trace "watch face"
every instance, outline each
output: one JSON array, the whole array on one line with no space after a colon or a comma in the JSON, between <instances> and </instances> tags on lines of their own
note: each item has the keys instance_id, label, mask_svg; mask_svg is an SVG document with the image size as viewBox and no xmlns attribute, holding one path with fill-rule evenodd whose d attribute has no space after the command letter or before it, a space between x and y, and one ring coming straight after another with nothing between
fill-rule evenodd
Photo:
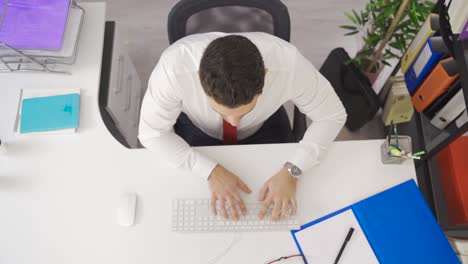
<instances>
[{"instance_id":1,"label":"watch face","mask_svg":"<svg viewBox=\"0 0 468 264\"><path fill-rule=\"evenodd\" d=\"M295 176L297 176L301 174L301 170L297 167L296 166L292 166L291 169L291 173Z\"/></svg>"}]
</instances>

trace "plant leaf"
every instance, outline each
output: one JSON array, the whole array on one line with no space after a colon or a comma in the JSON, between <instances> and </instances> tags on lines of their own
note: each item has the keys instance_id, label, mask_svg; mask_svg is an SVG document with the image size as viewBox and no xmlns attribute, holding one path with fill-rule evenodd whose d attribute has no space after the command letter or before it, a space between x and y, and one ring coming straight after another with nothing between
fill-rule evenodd
<instances>
[{"instance_id":1,"label":"plant leaf","mask_svg":"<svg viewBox=\"0 0 468 264\"><path fill-rule=\"evenodd\" d=\"M346 61L343 63L346 65L352 64L351 63L355 60L351 59L350 59Z\"/></svg>"},{"instance_id":2,"label":"plant leaf","mask_svg":"<svg viewBox=\"0 0 468 264\"><path fill-rule=\"evenodd\" d=\"M415 1L411 1L411 10L410 12L415 16L417 16L416 6L417 2Z\"/></svg>"},{"instance_id":3,"label":"plant leaf","mask_svg":"<svg viewBox=\"0 0 468 264\"><path fill-rule=\"evenodd\" d=\"M349 19L355 24L358 24L356 19L349 13L348 12L344 12L345 16Z\"/></svg>"},{"instance_id":4,"label":"plant leaf","mask_svg":"<svg viewBox=\"0 0 468 264\"><path fill-rule=\"evenodd\" d=\"M423 4L417 2L416 5L417 16L420 17L424 18L427 14L427 10Z\"/></svg>"},{"instance_id":5,"label":"plant leaf","mask_svg":"<svg viewBox=\"0 0 468 264\"><path fill-rule=\"evenodd\" d=\"M411 20L405 20L407 21L400 22L396 28L395 27L395 31L397 31L405 29L411 24Z\"/></svg>"},{"instance_id":6,"label":"plant leaf","mask_svg":"<svg viewBox=\"0 0 468 264\"><path fill-rule=\"evenodd\" d=\"M358 52L359 56L363 57L367 57L372 54L374 53L372 52L374 52L372 48L366 48L368 49L364 49Z\"/></svg>"},{"instance_id":7,"label":"plant leaf","mask_svg":"<svg viewBox=\"0 0 468 264\"><path fill-rule=\"evenodd\" d=\"M425 7L431 10L434 8L434 3L430 1L425 1L424 3Z\"/></svg>"},{"instance_id":8,"label":"plant leaf","mask_svg":"<svg viewBox=\"0 0 468 264\"><path fill-rule=\"evenodd\" d=\"M395 42L391 42L390 44L389 42L389 46L396 49L400 49L399 45Z\"/></svg>"},{"instance_id":9,"label":"plant leaf","mask_svg":"<svg viewBox=\"0 0 468 264\"><path fill-rule=\"evenodd\" d=\"M416 34L418 33L418 30L413 28L410 28L408 29L409 33Z\"/></svg>"},{"instance_id":10,"label":"plant leaf","mask_svg":"<svg viewBox=\"0 0 468 264\"><path fill-rule=\"evenodd\" d=\"M391 57L395 58L399 58L399 56L391 51L391 49L387 49L385 50L387 54L391 55Z\"/></svg>"},{"instance_id":11,"label":"plant leaf","mask_svg":"<svg viewBox=\"0 0 468 264\"><path fill-rule=\"evenodd\" d=\"M363 25L362 21L358 14L357 13L353 8L352 11L356 19L360 25Z\"/></svg>"},{"instance_id":12,"label":"plant leaf","mask_svg":"<svg viewBox=\"0 0 468 264\"><path fill-rule=\"evenodd\" d=\"M356 30L358 29L354 26L346 25L342 25L339 27L344 29L351 30Z\"/></svg>"},{"instance_id":13,"label":"plant leaf","mask_svg":"<svg viewBox=\"0 0 468 264\"><path fill-rule=\"evenodd\" d=\"M407 42L406 41L402 36L398 36L398 42L400 46L400 51L403 53L405 50L407 46Z\"/></svg>"},{"instance_id":14,"label":"plant leaf","mask_svg":"<svg viewBox=\"0 0 468 264\"><path fill-rule=\"evenodd\" d=\"M357 31L354 31L344 34L346 36L357 34L359 31L360 30L355 30Z\"/></svg>"},{"instance_id":15,"label":"plant leaf","mask_svg":"<svg viewBox=\"0 0 468 264\"><path fill-rule=\"evenodd\" d=\"M389 17L395 13L395 5L389 5L387 9L386 10L383 15L385 19L386 18L391 18Z\"/></svg>"},{"instance_id":16,"label":"plant leaf","mask_svg":"<svg viewBox=\"0 0 468 264\"><path fill-rule=\"evenodd\" d=\"M413 24L417 29L419 26L418 18L416 16L413 12L409 12L409 14L408 14Z\"/></svg>"},{"instance_id":17,"label":"plant leaf","mask_svg":"<svg viewBox=\"0 0 468 264\"><path fill-rule=\"evenodd\" d=\"M380 61L385 65L391 67L391 66L392 65L385 60Z\"/></svg>"}]
</instances>

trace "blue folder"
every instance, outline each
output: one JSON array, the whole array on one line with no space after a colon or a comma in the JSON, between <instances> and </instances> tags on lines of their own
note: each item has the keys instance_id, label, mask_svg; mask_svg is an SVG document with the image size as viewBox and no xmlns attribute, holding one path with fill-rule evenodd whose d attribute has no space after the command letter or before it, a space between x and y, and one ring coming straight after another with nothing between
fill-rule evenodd
<instances>
[{"instance_id":1,"label":"blue folder","mask_svg":"<svg viewBox=\"0 0 468 264\"><path fill-rule=\"evenodd\" d=\"M68 94L64 95L41 97L24 99L22 103L20 129L20 133L43 132L49 131L78 128L79 122L79 94Z\"/></svg>"},{"instance_id":2,"label":"blue folder","mask_svg":"<svg viewBox=\"0 0 468 264\"><path fill-rule=\"evenodd\" d=\"M296 238L295 234L308 227L326 220L351 208L379 262L383 264L412 264L416 263L433 264L443 264L461 263L449 243L420 192L414 181L410 180L385 191L302 226L300 230L291 231L300 253L304 254Z\"/></svg>"},{"instance_id":3,"label":"blue folder","mask_svg":"<svg viewBox=\"0 0 468 264\"><path fill-rule=\"evenodd\" d=\"M405 79L408 90L412 96L429 74L448 51L441 36L437 36L429 38L414 61L412 65L405 75Z\"/></svg>"}]
</instances>

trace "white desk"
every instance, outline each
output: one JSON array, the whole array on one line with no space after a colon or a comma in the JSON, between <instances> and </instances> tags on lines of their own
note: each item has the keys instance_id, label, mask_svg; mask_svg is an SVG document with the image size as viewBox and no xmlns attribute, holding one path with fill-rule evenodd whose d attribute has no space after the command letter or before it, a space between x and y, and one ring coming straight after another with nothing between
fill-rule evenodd
<instances>
[{"instance_id":1,"label":"white desk","mask_svg":"<svg viewBox=\"0 0 468 264\"><path fill-rule=\"evenodd\" d=\"M105 6L101 3L85 3L86 16L78 59L71 76L36 74L0 74L0 138L9 144L8 154L0 157L0 263L5 264L139 263L206 263L226 248L234 235L226 233L216 234L180 234L171 232L171 200L177 197L210 197L206 182L185 172L173 170L152 157L151 153L143 149L129 150L120 145L108 132L100 117L97 100L103 35ZM416 179L412 161L399 165L384 165L380 163L379 146L381 141L334 142L322 164L304 175L298 186L299 220L304 223L384 190L409 179ZM81 124L77 134L27 137L18 137L12 134L20 88L78 87L82 89ZM281 167L283 158L293 154L294 144L277 145L208 147L198 149L239 175L254 191L250 199L256 199L261 184ZM240 241L219 263L263 263L267 260L297 251L289 232L273 233L244 233ZM116 222L117 197L124 191L136 191L139 197L136 226L129 228L119 227Z\"/></svg>"}]
</instances>

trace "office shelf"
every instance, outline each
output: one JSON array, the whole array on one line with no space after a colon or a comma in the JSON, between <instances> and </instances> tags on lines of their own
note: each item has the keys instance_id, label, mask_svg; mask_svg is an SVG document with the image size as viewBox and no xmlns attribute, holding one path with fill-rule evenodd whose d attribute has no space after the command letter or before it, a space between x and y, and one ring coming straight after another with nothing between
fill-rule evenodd
<instances>
[{"instance_id":1,"label":"office shelf","mask_svg":"<svg viewBox=\"0 0 468 264\"><path fill-rule=\"evenodd\" d=\"M415 161L417 178L419 187L422 193L437 219L442 228L448 235L465 238L468 238L468 226L455 226L451 225L449 220L447 203L445 194L442 186L441 177L435 155L453 141L468 130L468 122L459 128L453 123L446 128L442 130L432 125L429 119L422 113L415 113L411 122L405 124L399 125L400 134L410 135L413 140L413 149L417 151L424 149L429 153L423 159ZM466 91L465 96L468 94Z\"/></svg>"},{"instance_id":2,"label":"office shelf","mask_svg":"<svg viewBox=\"0 0 468 264\"><path fill-rule=\"evenodd\" d=\"M426 156L423 160L415 160L418 185L429 206L432 210L443 230L448 234L454 236L468 238L468 226L452 226L449 220L447 202L441 181L441 177L435 156L430 157ZM446 129L440 130L432 125L427 117L419 113L415 113L411 122L399 126L399 133L411 136L414 150L420 150L431 146L442 149L441 145L446 143L440 143L436 144L436 142L446 142L450 143L450 138L456 139L456 134L463 130L454 128L454 126L450 126ZM461 129L468 130L467 124ZM439 151L433 151L434 155Z\"/></svg>"},{"instance_id":3,"label":"office shelf","mask_svg":"<svg viewBox=\"0 0 468 264\"><path fill-rule=\"evenodd\" d=\"M441 177L435 156L440 151L468 130L468 123L458 127L453 123L443 130L439 129L431 124L429 119L422 113L415 112L412 122L399 126L400 134L406 134L417 140L413 140L413 150L420 150L425 149L428 154L421 160L416 162L416 172L420 189L442 228L448 234L459 237L468 238L468 226L455 226L451 225L448 216L448 212L446 199L441 181ZM465 91L465 98L468 93Z\"/></svg>"},{"instance_id":4,"label":"office shelf","mask_svg":"<svg viewBox=\"0 0 468 264\"><path fill-rule=\"evenodd\" d=\"M458 127L454 122L444 129L440 129L432 125L429 118L423 113L415 112L412 120L408 123L399 125L399 133L412 136L413 148L415 151L426 150L427 153L422 160L415 161L418 184L420 189L442 228L447 235L464 238L468 238L468 225L462 226L451 225L450 223L446 198L442 185L441 177L435 155L460 136L468 131L468 122ZM468 40L458 40L458 36L452 34L448 20L441 15L441 34L452 55L456 61L459 68L460 75L460 79L465 98L465 105L468 105ZM444 9L440 1L433 11L442 15Z\"/></svg>"}]
</instances>

